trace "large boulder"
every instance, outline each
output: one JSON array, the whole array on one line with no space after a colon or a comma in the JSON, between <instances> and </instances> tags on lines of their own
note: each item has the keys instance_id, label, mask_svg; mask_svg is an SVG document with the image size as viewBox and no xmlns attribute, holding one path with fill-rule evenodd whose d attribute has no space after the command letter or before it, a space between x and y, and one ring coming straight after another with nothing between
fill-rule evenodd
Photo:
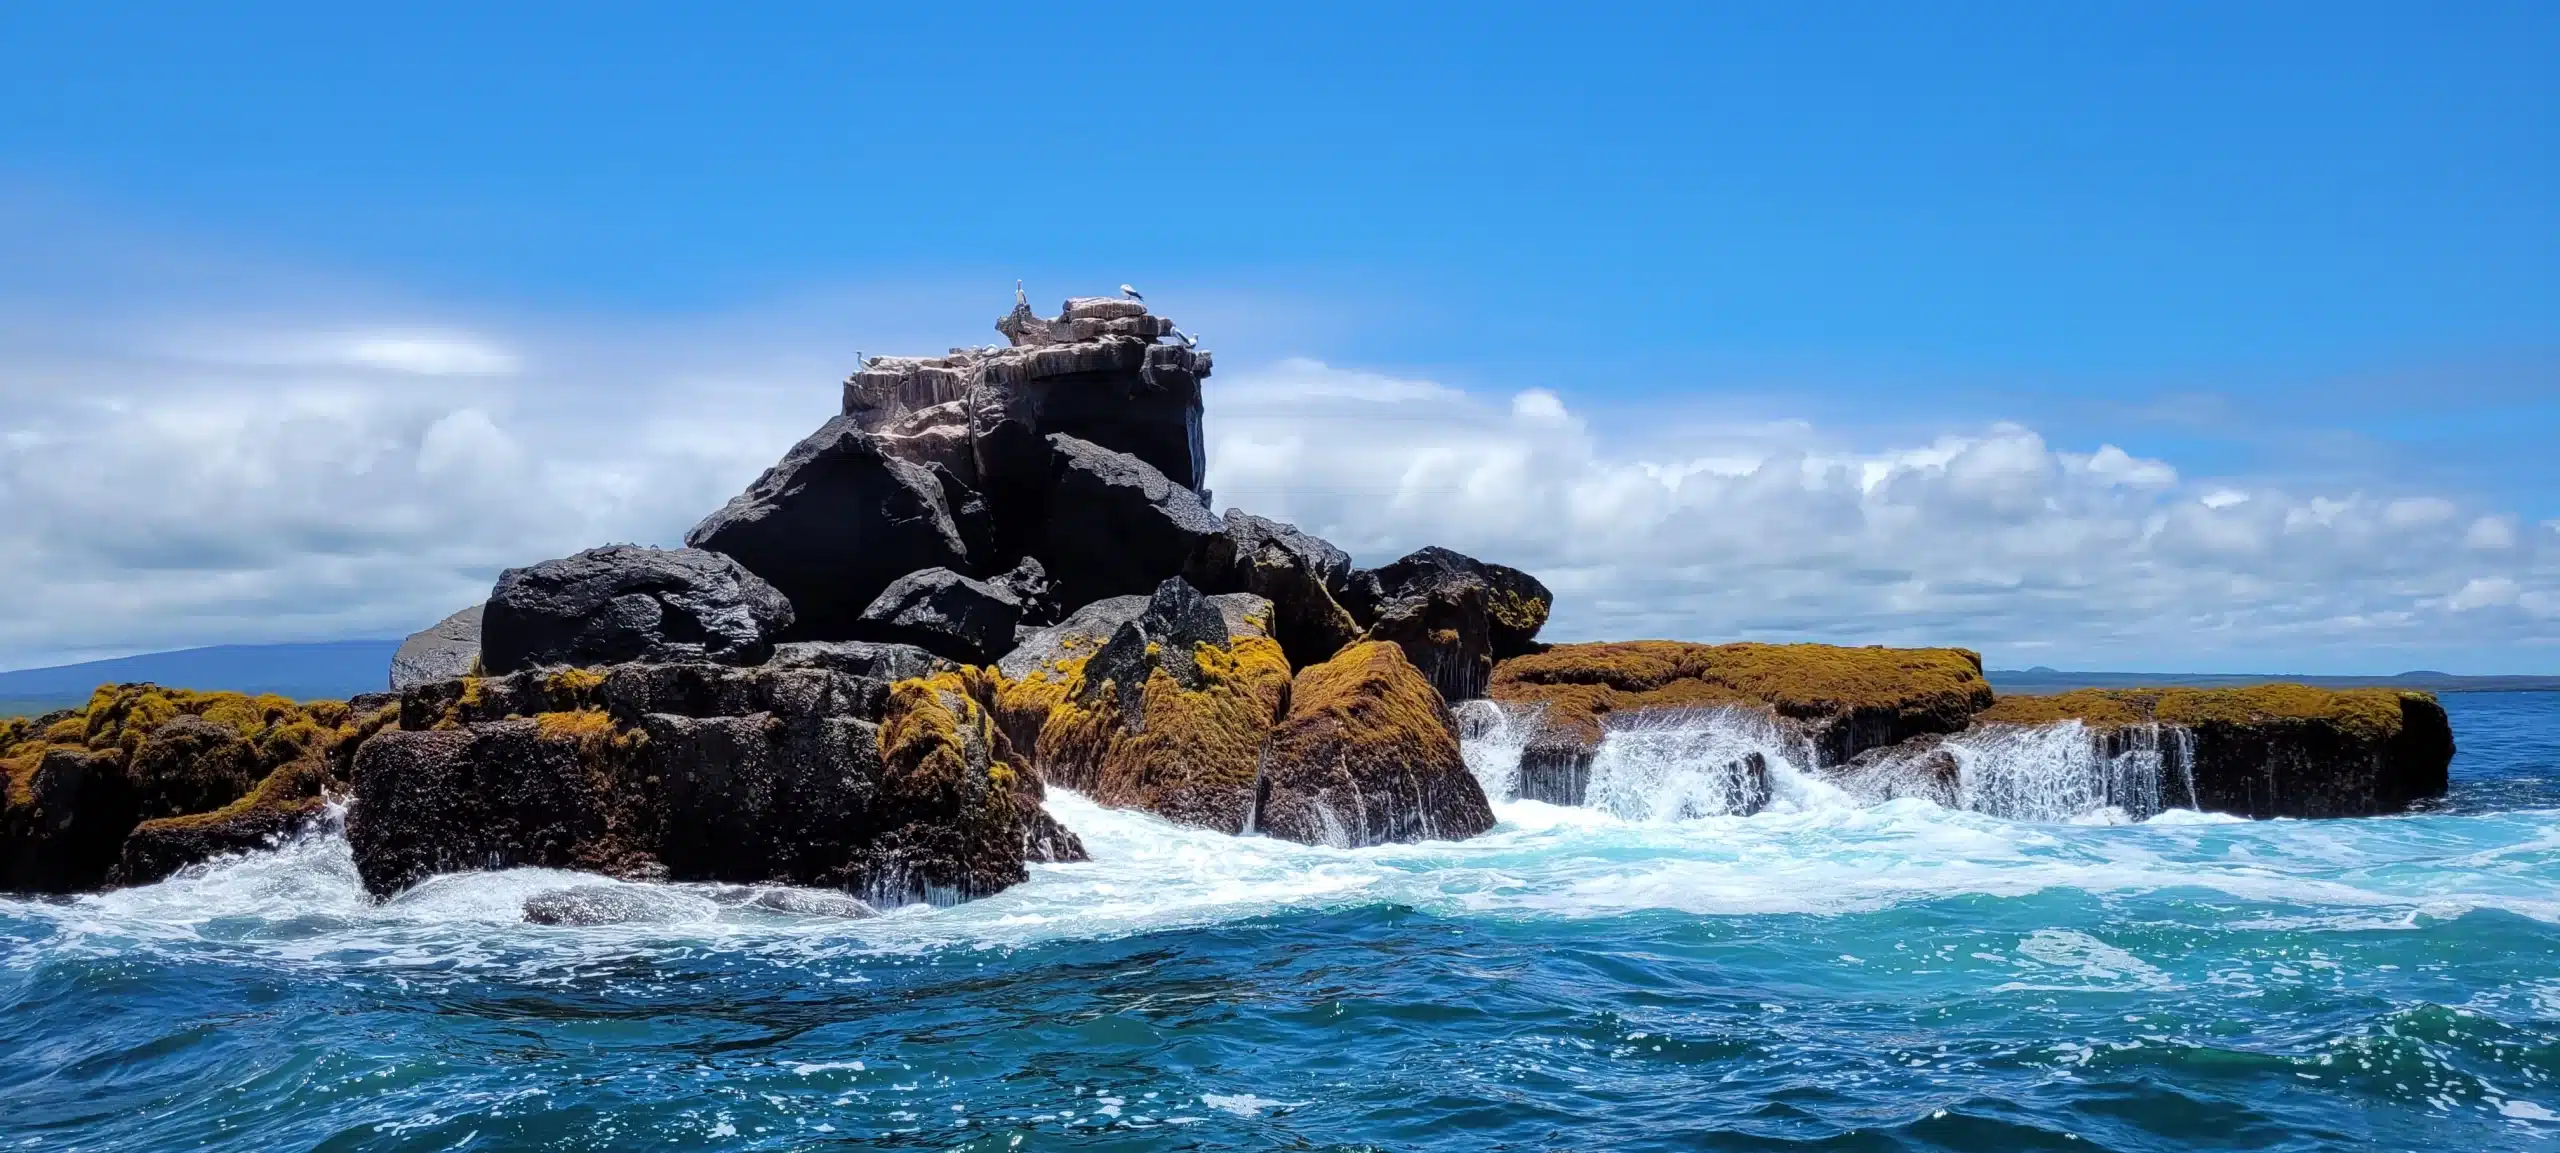
<instances>
[{"instance_id":1,"label":"large boulder","mask_svg":"<svg viewBox=\"0 0 2560 1153\"><path fill-rule=\"evenodd\" d=\"M793 606L782 594L731 557L705 550L613 545L501 573L482 620L482 664L487 672L501 674L538 666L603 664L630 661L708 661L731 664L758 664L770 656L773 640L794 622Z\"/></svg>"},{"instance_id":2,"label":"large boulder","mask_svg":"<svg viewBox=\"0 0 2560 1153\"><path fill-rule=\"evenodd\" d=\"M861 611L898 576L937 566L965 572L978 571L944 482L933 469L891 455L852 417L839 415L790 450L742 493L687 532L687 545L731 556L789 598L797 619L788 639L839 640L852 637Z\"/></svg>"},{"instance_id":3,"label":"large boulder","mask_svg":"<svg viewBox=\"0 0 2560 1153\"><path fill-rule=\"evenodd\" d=\"M1425 548L1388 565L1349 573L1342 596L1344 605L1366 631L1367 639L1395 642L1450 701L1484 697L1495 661L1529 652L1548 614L1553 594L1529 574L1434 546Z\"/></svg>"},{"instance_id":4,"label":"large boulder","mask_svg":"<svg viewBox=\"0 0 2560 1153\"><path fill-rule=\"evenodd\" d=\"M973 580L943 567L909 574L892 583L863 612L858 626L863 635L872 640L915 645L957 662L981 665L991 663L1014 646L1016 627L1023 617L1022 604L1009 589Z\"/></svg>"},{"instance_id":5,"label":"large boulder","mask_svg":"<svg viewBox=\"0 0 2560 1153\"><path fill-rule=\"evenodd\" d=\"M389 687L394 693L417 684L460 677L474 671L480 659L482 620L486 604L474 604L405 639L394 653L389 676Z\"/></svg>"},{"instance_id":6,"label":"large boulder","mask_svg":"<svg viewBox=\"0 0 2560 1153\"><path fill-rule=\"evenodd\" d=\"M1442 696L1393 644L1374 641L1355 644L1327 661L1299 671L1290 689L1285 719L1271 733L1256 791L1252 830L1288 840L1341 847L1473 837L1490 829L1495 822L1488 799L1461 756L1458 729Z\"/></svg>"},{"instance_id":7,"label":"large boulder","mask_svg":"<svg viewBox=\"0 0 2560 1153\"><path fill-rule=\"evenodd\" d=\"M1164 580L1183 574L1212 540L1221 537L1224 526L1209 513L1197 492L1176 483L1141 458L1063 434L1050 437L1051 477L1041 546L1034 550L1049 568L1063 603L1080 605L1111 596L1148 593Z\"/></svg>"},{"instance_id":8,"label":"large boulder","mask_svg":"<svg viewBox=\"0 0 2560 1153\"><path fill-rule=\"evenodd\" d=\"M991 723L993 681L961 669L890 684L830 668L625 665L578 675L484 683L448 703L425 731L386 732L365 743L356 758L348 838L367 889L388 895L439 872L530 865L578 869L622 877L811 885L843 889L878 903L947 902L985 895L1026 878L1026 860L1082 860L1082 846L1041 810L1039 787ZM558 706L530 715L492 716L509 707ZM440 697L429 693L415 702L424 711Z\"/></svg>"},{"instance_id":9,"label":"large boulder","mask_svg":"<svg viewBox=\"0 0 2560 1153\"><path fill-rule=\"evenodd\" d=\"M1212 593L1247 592L1269 599L1274 609L1272 631L1294 666L1303 667L1322 662L1362 635L1362 628L1337 599L1346 591L1352 563L1348 554L1325 541L1287 524L1231 509L1223 517L1221 534L1208 538L1193 559L1189 576L1197 586Z\"/></svg>"},{"instance_id":10,"label":"large boulder","mask_svg":"<svg viewBox=\"0 0 2560 1153\"><path fill-rule=\"evenodd\" d=\"M1064 673L1070 663L1087 658L1109 641L1122 624L1138 620L1146 612L1153 598L1147 595L1125 595L1098 600L1080 608L1057 623L1028 631L995 665L1005 677L1018 680L1037 671ZM1270 637L1271 601L1249 593L1230 593L1206 597L1218 610L1230 638Z\"/></svg>"},{"instance_id":11,"label":"large boulder","mask_svg":"<svg viewBox=\"0 0 2560 1153\"><path fill-rule=\"evenodd\" d=\"M1138 616L1120 623L1100 646L1004 680L997 702L997 721L1014 744L1031 749L1031 763L1048 783L1077 790L1106 806L1147 811L1181 823L1233 833L1245 828L1264 739L1287 697L1289 674L1284 655L1268 637L1231 633L1218 607L1179 578L1163 583Z\"/></svg>"},{"instance_id":12,"label":"large boulder","mask_svg":"<svg viewBox=\"0 0 2560 1153\"><path fill-rule=\"evenodd\" d=\"M789 642L778 646L767 667L829 669L888 682L931 675L951 668L953 663L915 645L853 641L849 642Z\"/></svg>"},{"instance_id":13,"label":"large boulder","mask_svg":"<svg viewBox=\"0 0 2560 1153\"><path fill-rule=\"evenodd\" d=\"M1985 729L2076 723L2093 743L2093 761L2119 758L2137 740L2161 757L2163 804L2254 818L2320 818L2398 813L2447 792L2454 745L2446 711L2430 693L2387 689L2332 690L2296 684L2272 684L2220 689L2089 689L2048 696L2005 697L1975 718Z\"/></svg>"}]
</instances>

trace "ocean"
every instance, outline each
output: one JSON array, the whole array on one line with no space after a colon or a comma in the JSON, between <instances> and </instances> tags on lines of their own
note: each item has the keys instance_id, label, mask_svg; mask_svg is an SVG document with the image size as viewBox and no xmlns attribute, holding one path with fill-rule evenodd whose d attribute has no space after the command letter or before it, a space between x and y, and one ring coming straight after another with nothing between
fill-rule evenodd
<instances>
[{"instance_id":1,"label":"ocean","mask_svg":"<svg viewBox=\"0 0 2560 1153\"><path fill-rule=\"evenodd\" d=\"M708 885L618 885L632 922L570 929L521 922L526 896L595 879L536 869L443 877L380 905L362 895L344 838L329 830L151 886L70 900L0 900L0 1149L640 1149L2511 1149L2560 1148L2560 693L2446 695L2459 749L2446 802L2418 815L2362 820L2244 822L2177 809L2174 782L2148 804L2072 780L2069 763L2017 771L1983 812L1850 798L1780 765L1776 804L1753 817L1699 816L1699 780L1603 768L1592 809L1503 802L1494 832L1469 842L1342 851L1200 833L1053 793L1052 808L1094 855L988 900L850 921ZM1499 777L1505 750L1481 737L1468 750L1481 775Z\"/></svg>"}]
</instances>

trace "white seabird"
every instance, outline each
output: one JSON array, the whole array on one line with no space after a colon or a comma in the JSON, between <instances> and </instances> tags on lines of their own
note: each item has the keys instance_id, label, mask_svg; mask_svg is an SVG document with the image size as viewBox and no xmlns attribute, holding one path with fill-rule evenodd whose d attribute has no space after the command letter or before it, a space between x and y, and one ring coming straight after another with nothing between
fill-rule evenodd
<instances>
[{"instance_id":1,"label":"white seabird","mask_svg":"<svg viewBox=\"0 0 2560 1153\"><path fill-rule=\"evenodd\" d=\"M1022 280L1017 279L1016 302L1018 308L1028 307Z\"/></svg>"},{"instance_id":2,"label":"white seabird","mask_svg":"<svg viewBox=\"0 0 2560 1153\"><path fill-rule=\"evenodd\" d=\"M1143 303L1145 298L1131 285L1125 283L1120 286L1121 293L1126 297Z\"/></svg>"}]
</instances>

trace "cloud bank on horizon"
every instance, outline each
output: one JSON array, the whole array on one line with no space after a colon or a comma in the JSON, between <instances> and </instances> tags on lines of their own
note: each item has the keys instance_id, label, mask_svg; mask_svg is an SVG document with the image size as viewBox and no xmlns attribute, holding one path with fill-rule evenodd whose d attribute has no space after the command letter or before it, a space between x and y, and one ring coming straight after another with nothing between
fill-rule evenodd
<instances>
[{"instance_id":1,"label":"cloud bank on horizon","mask_svg":"<svg viewBox=\"0 0 2560 1153\"><path fill-rule=\"evenodd\" d=\"M2374 475L2354 482L2193 476L2138 443L2055 443L2021 423L1998 421L1895 436L1799 421L1720 422L1715 396L1659 401L1640 426L1578 412L1574 379L1499 395L1303 358L1230 359L1208 386L1210 482L1219 502L1301 524L1374 563L1433 542L1531 569L1560 594L1550 640L1661 637L1971 645L1996 665L2369 672L2454 663L2459 671L2546 671L2560 636L2560 525ZM617 324L519 332L472 324L323 320L271 311L120 316L62 328L25 316L0 319L0 580L14 591L0 620L0 668L199 644L399 635L478 599L499 570L614 540L669 544L832 412L852 343L811 326ZM953 344L902 331L878 351Z\"/></svg>"}]
</instances>

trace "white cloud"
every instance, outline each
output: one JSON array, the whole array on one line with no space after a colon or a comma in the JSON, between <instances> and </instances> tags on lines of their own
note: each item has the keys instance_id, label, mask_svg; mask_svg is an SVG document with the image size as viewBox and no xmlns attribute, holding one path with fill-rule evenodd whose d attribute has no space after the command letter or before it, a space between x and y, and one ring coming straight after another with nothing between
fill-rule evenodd
<instances>
[{"instance_id":1,"label":"white cloud","mask_svg":"<svg viewBox=\"0 0 2560 1153\"><path fill-rule=\"evenodd\" d=\"M2371 480L2360 490L2309 489L2267 476L2194 484L2135 443L2063 444L2013 422L1881 436L1795 421L1717 423L1705 398L1604 418L1576 408L1577 381L1483 396L1412 376L1238 358L1209 383L1209 456L1218 502L1297 522L1375 563L1432 542L1532 569L1558 591L1555 638L1659 636L1965 644L2045 663L2176 662L2186 656L2264 668L2266 652L2359 654L2406 643L2499 647L2560 640L2560 533L2519 533L2512 515ZM398 635L482 596L497 570L615 539L669 544L831 413L851 349L939 348L965 340L1000 306L971 296L962 308L847 335L839 306L786 318L477 325L448 318L294 322L295 309L166 319L115 317L79 334L0 324L0 582L0 667L181 644Z\"/></svg>"},{"instance_id":2,"label":"white cloud","mask_svg":"<svg viewBox=\"0 0 2560 1153\"><path fill-rule=\"evenodd\" d=\"M1948 432L1916 444L1864 443L1797 423L1698 427L1695 410L1599 432L1548 391L1519 394L1504 408L1443 387L1396 380L1365 396L1351 382L1378 378L1298 361L1264 371L1239 369L1210 382L1211 475L1220 501L1300 523L1375 563L1420 543L1437 542L1534 570L1560 592L1554 635L1563 638L1657 636L1976 644L2000 655L2043 647L2157 663L2188 656L2249 665L2325 652L2350 661L2393 646L2507 646L2545 638L2470 620L2472 608L2560 598L2560 548L2515 548L2503 573L2447 571L2483 521L2447 498L2297 490L2273 479L2197 488L2181 484L2174 467L2109 445L2076 452L2015 423ZM1688 429L1678 443L1649 439L1649 426ZM1309 378L1330 372L1336 385L1311 389Z\"/></svg>"}]
</instances>

